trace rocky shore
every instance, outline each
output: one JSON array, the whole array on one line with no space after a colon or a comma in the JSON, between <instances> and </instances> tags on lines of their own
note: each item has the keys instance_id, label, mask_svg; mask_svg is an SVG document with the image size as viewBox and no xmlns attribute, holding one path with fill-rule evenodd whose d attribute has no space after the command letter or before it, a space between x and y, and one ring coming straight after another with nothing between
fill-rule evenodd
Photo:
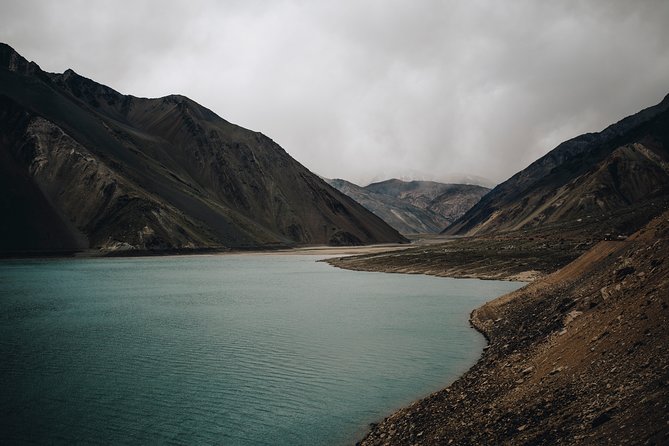
<instances>
[{"instance_id":1,"label":"rocky shore","mask_svg":"<svg viewBox=\"0 0 669 446\"><path fill-rule=\"evenodd\" d=\"M471 316L472 324L488 338L489 344L478 363L447 388L416 402L373 425L361 445L451 444L456 445L512 445L669 444L669 259L669 212L665 212L627 239L603 241L593 244L578 257L549 275L549 263L559 264L555 256L545 255L542 263L526 262L543 277L515 292L501 297L475 310ZM437 261L421 267L415 249L403 252L331 261L337 266L364 269L367 260L370 269L458 276L458 267L463 273L468 269L452 261L439 270ZM481 268L482 276L497 270L491 277L511 278L526 261L511 260L497 269L494 264L502 254L490 258L490 267ZM456 245L429 248L448 251Z\"/></svg>"}]
</instances>

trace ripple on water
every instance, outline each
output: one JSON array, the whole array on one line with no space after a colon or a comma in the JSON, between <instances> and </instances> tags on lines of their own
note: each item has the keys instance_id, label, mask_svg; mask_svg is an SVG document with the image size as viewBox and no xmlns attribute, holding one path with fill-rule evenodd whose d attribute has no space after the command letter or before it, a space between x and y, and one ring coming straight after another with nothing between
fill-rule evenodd
<instances>
[{"instance_id":1,"label":"ripple on water","mask_svg":"<svg viewBox=\"0 0 669 446\"><path fill-rule=\"evenodd\" d=\"M468 326L468 313L484 301L519 287L518 283L443 279L421 276L352 272L335 269L314 261L314 257L246 255L197 257L0 262L0 358L0 374L4 388L0 401L0 415L6 428L0 429L0 443L175 444L292 444L342 444L351 441L366 425L419 396L441 388L476 360L484 340Z\"/></svg>"}]
</instances>

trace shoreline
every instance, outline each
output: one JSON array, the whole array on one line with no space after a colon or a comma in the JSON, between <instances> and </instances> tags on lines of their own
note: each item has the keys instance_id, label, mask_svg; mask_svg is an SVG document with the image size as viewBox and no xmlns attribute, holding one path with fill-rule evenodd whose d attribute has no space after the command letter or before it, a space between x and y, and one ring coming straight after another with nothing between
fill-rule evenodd
<instances>
[{"instance_id":1,"label":"shoreline","mask_svg":"<svg viewBox=\"0 0 669 446\"><path fill-rule=\"evenodd\" d=\"M577 239L563 239L516 236L516 238L455 238L436 244L416 244L408 246L403 252L380 252L329 259L326 261L333 266L351 270L412 274L423 274L441 277L534 282L567 265L593 246L596 242Z\"/></svg>"},{"instance_id":2,"label":"shoreline","mask_svg":"<svg viewBox=\"0 0 669 446\"><path fill-rule=\"evenodd\" d=\"M381 252L389 252L411 248L412 244L375 244L373 245L342 246L310 245L291 247L268 247L264 249L201 248L184 250L179 249L154 251L140 250L131 250L104 252L93 249L78 251L51 251L39 252L5 253L0 254L0 261L15 260L44 259L113 258L161 257L184 256L264 254L273 255L330 255L334 256L375 254Z\"/></svg>"},{"instance_id":3,"label":"shoreline","mask_svg":"<svg viewBox=\"0 0 669 446\"><path fill-rule=\"evenodd\" d=\"M470 325L485 337L488 344L475 364L447 387L413 403L370 425L370 430L358 444L362 446L421 444L427 445L534 444L669 444L669 356L662 353L669 344L669 264L664 258L669 246L669 216L668 212L625 241L602 241L592 246L575 259L514 292L503 295L474 309L470 315ZM378 271L387 259L357 258L343 259L361 268L366 260ZM419 272L430 274L430 268L414 266L410 255L403 260ZM393 272L400 272L396 263L385 264Z\"/></svg>"},{"instance_id":4,"label":"shoreline","mask_svg":"<svg viewBox=\"0 0 669 446\"><path fill-rule=\"evenodd\" d=\"M434 275L444 277L507 280L533 279L528 285L492 300L470 311L469 324L485 337L487 344L477 361L451 384L375 422L357 445L449 444L458 445L500 444L610 444L613 437L617 444L637 444L641 438L649 444L669 444L669 356L665 354L669 340L669 263L665 258L669 248L669 211L627 239L584 243L578 240L556 240L460 239L437 245L371 245L359 247L309 246L279 250L184 253L179 255L294 255L339 256L320 260L336 267L355 270Z\"/></svg>"}]
</instances>

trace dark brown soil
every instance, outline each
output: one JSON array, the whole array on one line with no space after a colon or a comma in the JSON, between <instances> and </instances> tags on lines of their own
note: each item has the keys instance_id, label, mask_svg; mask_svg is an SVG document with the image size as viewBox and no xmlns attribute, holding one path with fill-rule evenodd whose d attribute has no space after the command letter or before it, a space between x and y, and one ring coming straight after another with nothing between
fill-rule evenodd
<instances>
[{"instance_id":1,"label":"dark brown soil","mask_svg":"<svg viewBox=\"0 0 669 446\"><path fill-rule=\"evenodd\" d=\"M452 385L380 421L362 441L363 445L408 444L511 445L669 444L669 258L669 212L665 212L636 234L624 240L601 241L563 268L515 292L492 301L472 312L472 323L491 341L479 362ZM501 240L480 240L470 245L472 252L447 253L453 249L473 242L465 240L428 248L446 250L440 260L448 265L437 271L437 261L428 269L410 261L414 258L421 259L417 250L409 250L404 260L414 272L445 273L461 270L464 274L468 264L485 264L482 252L490 253L491 266L480 270L485 274L495 270L494 264L505 258ZM562 250L549 244L542 259L529 240L518 252L527 254L528 268L548 271L554 265L569 261L569 248ZM404 253L367 257L375 269L399 271L402 257ZM500 276L516 274L524 260L507 260ZM362 259L353 258L348 263L338 260L335 265L363 267ZM474 250L474 246L491 246L487 249ZM465 260L460 267L454 258ZM432 258L426 252L422 259Z\"/></svg>"}]
</instances>

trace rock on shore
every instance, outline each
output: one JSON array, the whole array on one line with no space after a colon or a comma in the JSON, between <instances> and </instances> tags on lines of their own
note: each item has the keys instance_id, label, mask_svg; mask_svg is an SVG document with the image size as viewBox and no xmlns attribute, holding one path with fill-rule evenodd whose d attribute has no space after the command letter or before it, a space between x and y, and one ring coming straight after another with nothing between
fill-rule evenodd
<instances>
[{"instance_id":1,"label":"rock on shore","mask_svg":"<svg viewBox=\"0 0 669 446\"><path fill-rule=\"evenodd\" d=\"M626 240L600 242L567 266L517 291L486 304L472 313L472 323L491 341L479 362L451 386L393 414L373 427L360 445L425 444L482 445L589 444L669 444L669 259L669 210Z\"/></svg>"}]
</instances>

